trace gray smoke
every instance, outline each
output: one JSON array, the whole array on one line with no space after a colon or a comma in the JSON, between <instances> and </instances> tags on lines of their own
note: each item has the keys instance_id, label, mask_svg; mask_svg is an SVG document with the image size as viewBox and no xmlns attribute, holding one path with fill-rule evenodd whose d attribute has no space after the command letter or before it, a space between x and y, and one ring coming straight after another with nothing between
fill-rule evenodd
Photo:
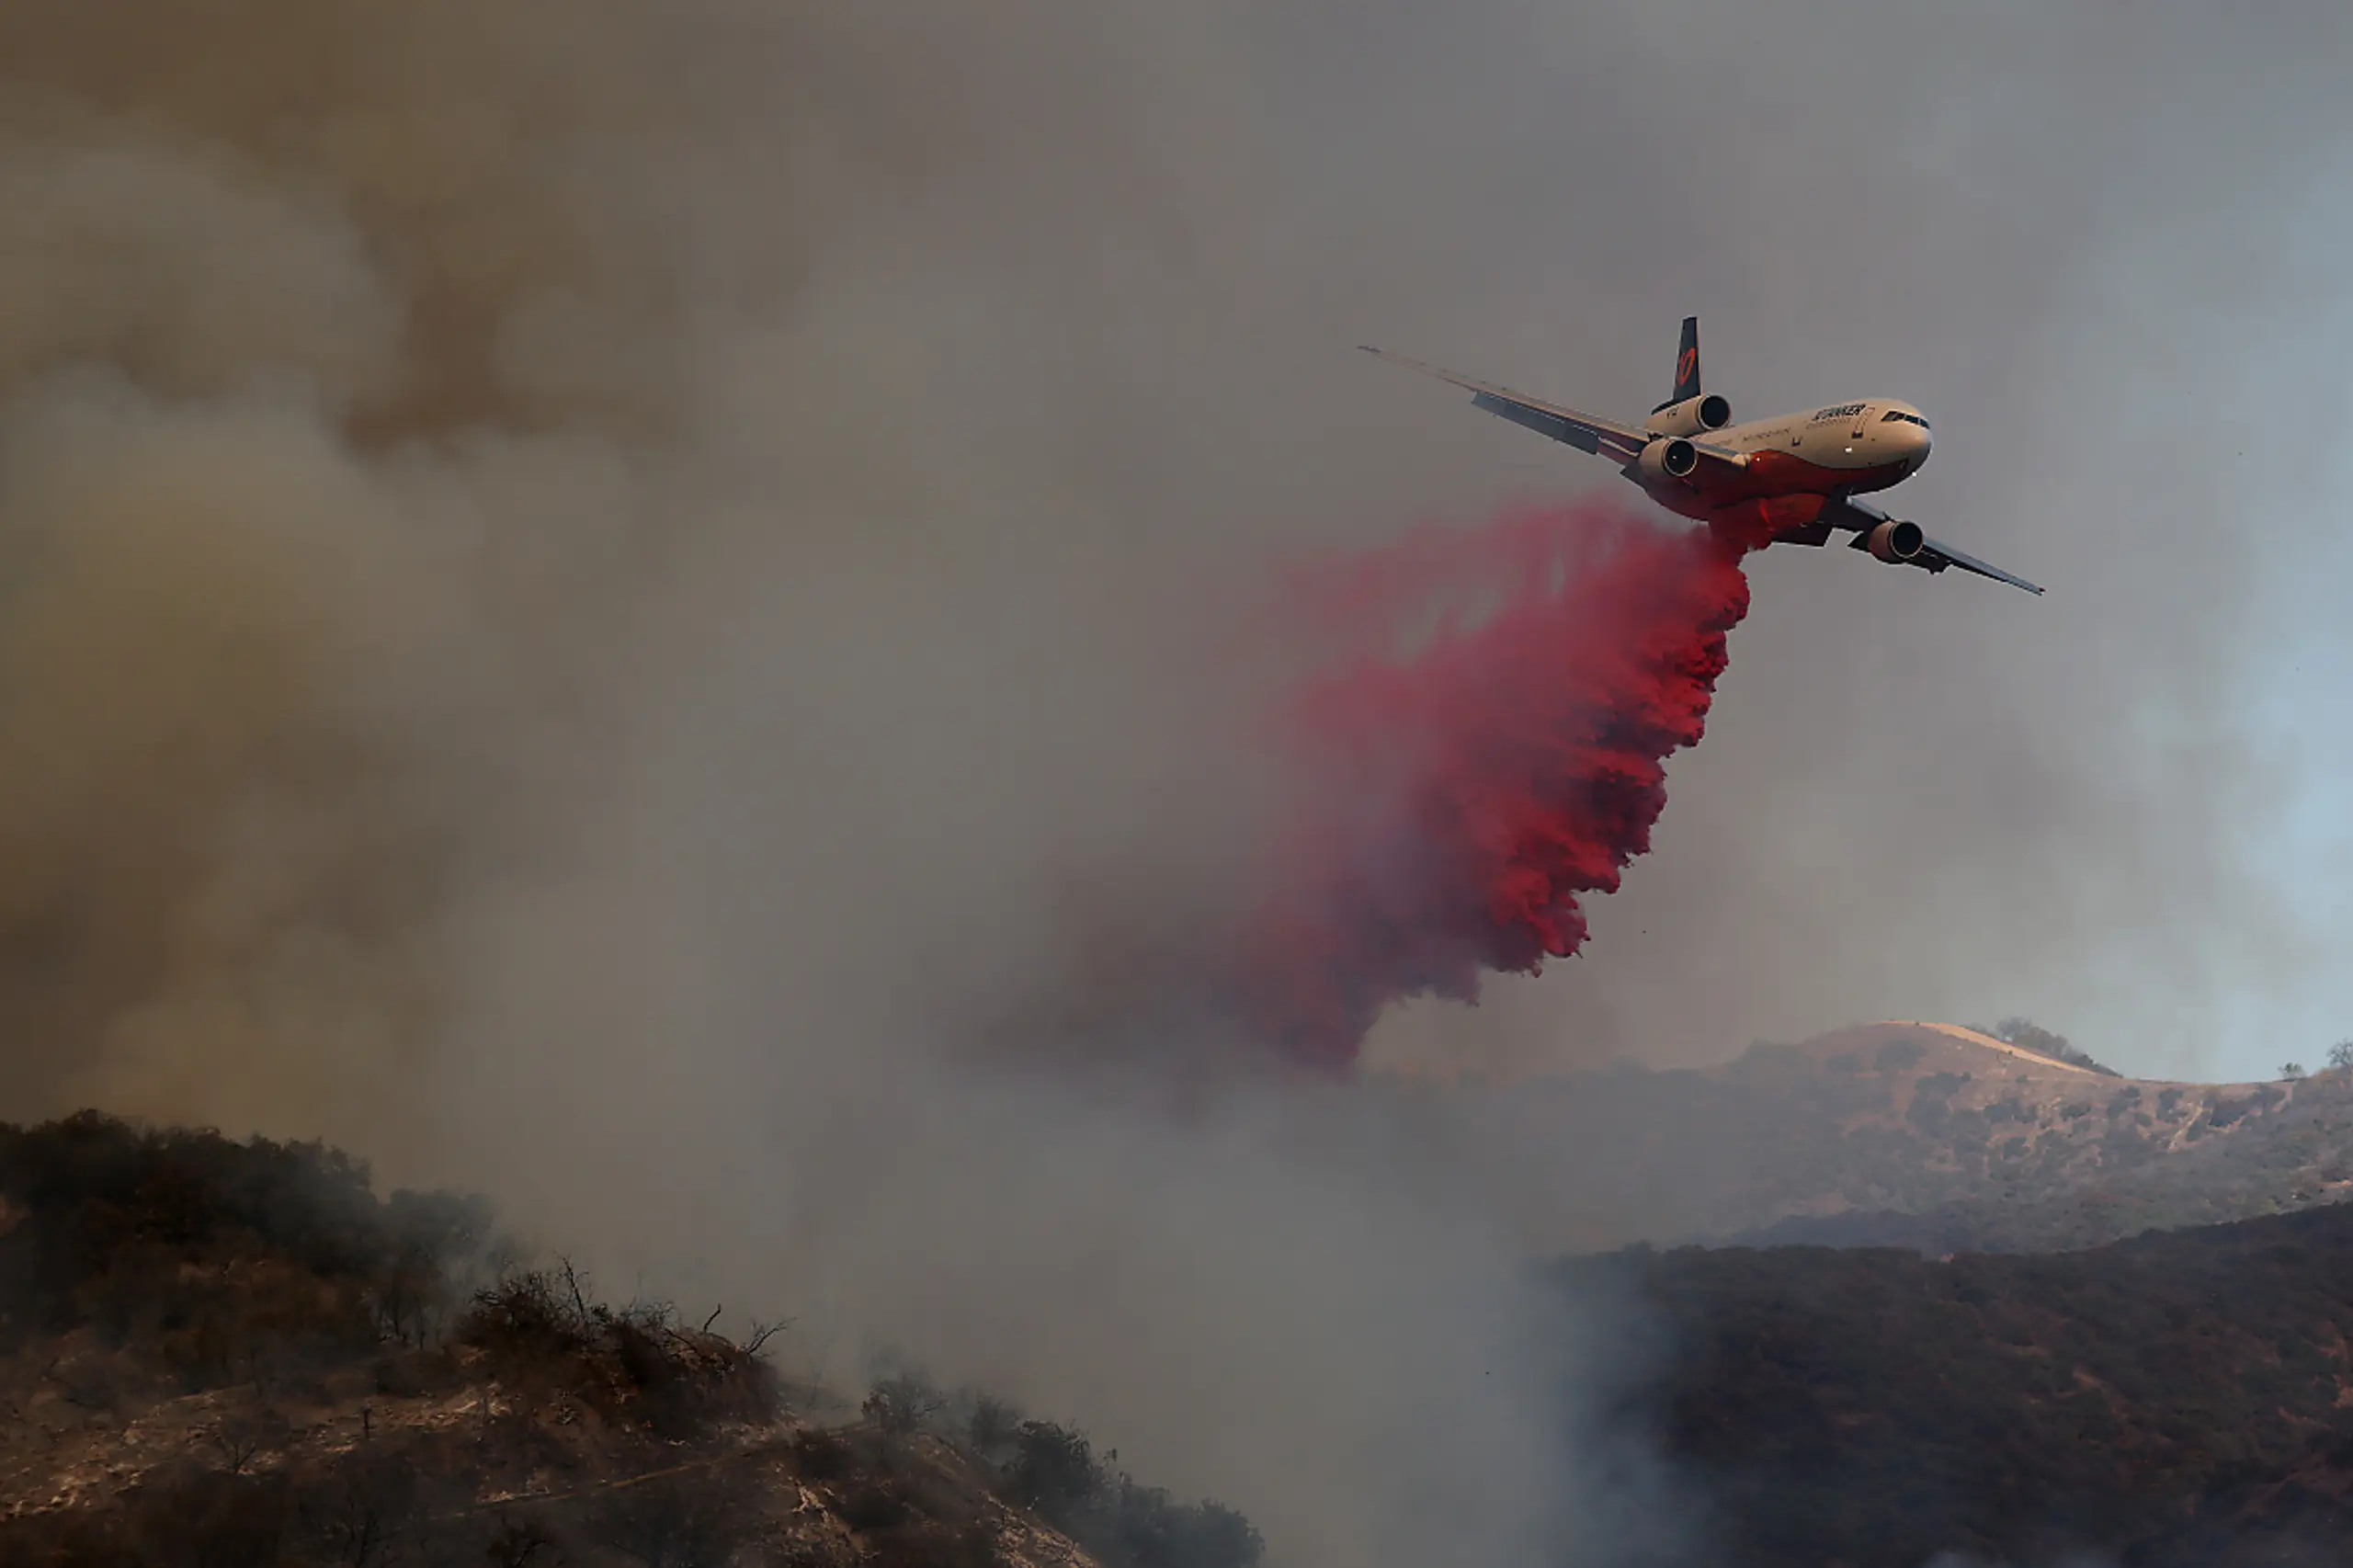
<instances>
[{"instance_id":1,"label":"gray smoke","mask_svg":"<svg viewBox=\"0 0 2353 1568\"><path fill-rule=\"evenodd\" d=\"M1550 1383L1586 1379L1434 1135L1325 1089L992 1067L1025 1029L1087 1039L1086 1005L1216 923L1252 853L1257 782L1222 741L1270 677L1218 659L1217 609L1271 561L1608 477L1346 351L1370 335L1545 392L1620 409L1656 397L1677 316L1701 310L1711 378L1746 409L1882 390L1927 406L1942 446L1904 499L1938 532L2054 585L2049 601L1819 558L1768 559L1708 744L1677 762L1666 823L1584 960L1478 1012L1410 1009L1379 1044L1389 1059L1543 1066L1630 1050L1688 1055L1872 1013L2094 1012L2158 1059L2198 1043L2233 986L2293 978L2303 957L2239 856L2270 789L2231 719L2264 579L2229 532L2262 482L2217 470L2304 276L2250 243L2318 170L2344 24L2318 7L2300 29L2145 15L1665 6L1582 17L1515 7L1021 5L978 14L808 5L241 0L199 9L142 3L0 17L0 1115L79 1106L343 1142L395 1178L478 1184L608 1277L799 1312L810 1332L888 1344L1092 1426L1146 1473L1243 1506L1290 1562L1517 1561L1534 1541L1609 1544L1593 1449L1562 1453ZM1165 1026L1158 1060L1219 1059L1233 1043Z\"/></svg>"}]
</instances>

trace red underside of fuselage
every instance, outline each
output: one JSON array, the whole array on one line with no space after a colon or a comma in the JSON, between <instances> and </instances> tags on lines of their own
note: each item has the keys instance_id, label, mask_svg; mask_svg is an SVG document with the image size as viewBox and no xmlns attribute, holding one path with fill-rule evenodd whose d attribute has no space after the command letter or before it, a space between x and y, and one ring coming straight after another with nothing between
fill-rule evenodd
<instances>
[{"instance_id":1,"label":"red underside of fuselage","mask_svg":"<svg viewBox=\"0 0 2353 1568\"><path fill-rule=\"evenodd\" d=\"M1743 469L1707 461L1688 479L1643 485L1654 499L1672 511L1707 523L1720 533L1759 547L1790 529L1817 522L1833 495L1868 493L1884 489L1906 478L1915 465L1905 460L1860 469L1825 467L1779 451L1758 451Z\"/></svg>"}]
</instances>

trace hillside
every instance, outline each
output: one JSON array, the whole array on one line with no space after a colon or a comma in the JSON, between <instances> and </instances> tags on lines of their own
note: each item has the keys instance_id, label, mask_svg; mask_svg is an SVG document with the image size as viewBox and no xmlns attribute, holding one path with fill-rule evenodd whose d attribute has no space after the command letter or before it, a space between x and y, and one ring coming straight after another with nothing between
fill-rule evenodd
<instances>
[{"instance_id":1,"label":"hillside","mask_svg":"<svg viewBox=\"0 0 2353 1568\"><path fill-rule=\"evenodd\" d=\"M658 1304L601 1305L572 1269L489 1268L490 1214L479 1202L402 1192L378 1199L363 1169L323 1147L231 1142L210 1133L143 1133L94 1115L39 1128L0 1130L0 1562L86 1568L157 1564L691 1564L790 1562L803 1568L1252 1568L1260 1546L1246 1521L1214 1504L1182 1505L1097 1460L1084 1435L902 1375L874 1385L853 1409L818 1389L787 1389L758 1353L770 1331L753 1326L740 1342Z\"/></svg>"},{"instance_id":2,"label":"hillside","mask_svg":"<svg viewBox=\"0 0 2353 1568\"><path fill-rule=\"evenodd\" d=\"M2148 1230L2284 1212L2335 1201L2353 1189L2353 1072L2329 1072L2289 1083L2207 1085L2124 1079L1948 1025L1888 1023L1845 1029L1802 1044L1757 1045L1733 1062L1709 1070L1654 1071L1629 1066L1507 1085L1412 1089L1474 1131L1468 1142L1499 1165L1533 1174L1528 1205L1527 1222L1541 1240L1567 1251L1604 1248L1633 1241L1779 1241L1911 1246L1935 1254L1963 1250L2033 1251L2093 1245Z\"/></svg>"},{"instance_id":3,"label":"hillside","mask_svg":"<svg viewBox=\"0 0 2353 1568\"><path fill-rule=\"evenodd\" d=\"M1627 1393L1620 1418L1665 1443L1679 1474L1715 1512L1707 1540L1725 1568L1918 1568L1948 1551L1984 1562L2064 1562L2082 1551L2133 1568L2221 1568L2353 1562L2353 1209L2340 1207L2132 1240L2082 1253L2038 1257L1967 1256L1940 1263L1899 1251L1804 1248L1640 1251L1563 1265L1564 1279L1631 1291L1659 1332L1661 1353L1650 1379Z\"/></svg>"}]
</instances>

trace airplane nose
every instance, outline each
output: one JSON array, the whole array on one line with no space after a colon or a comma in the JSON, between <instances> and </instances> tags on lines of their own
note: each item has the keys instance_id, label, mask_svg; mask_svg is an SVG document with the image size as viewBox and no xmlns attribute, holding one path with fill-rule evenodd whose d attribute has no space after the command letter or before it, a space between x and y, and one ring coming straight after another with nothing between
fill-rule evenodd
<instances>
[{"instance_id":1,"label":"airplane nose","mask_svg":"<svg viewBox=\"0 0 2353 1568\"><path fill-rule=\"evenodd\" d=\"M1929 430L1921 426L1907 426L1903 432L1905 438L1905 456L1912 468L1916 469L1925 463L1933 447L1933 437Z\"/></svg>"}]
</instances>

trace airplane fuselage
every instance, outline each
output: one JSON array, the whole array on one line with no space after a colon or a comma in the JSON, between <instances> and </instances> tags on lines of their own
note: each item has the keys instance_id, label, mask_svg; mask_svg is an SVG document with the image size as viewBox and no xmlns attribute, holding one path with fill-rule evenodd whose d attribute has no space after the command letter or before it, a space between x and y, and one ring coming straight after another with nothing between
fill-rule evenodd
<instances>
[{"instance_id":1,"label":"airplane fuselage","mask_svg":"<svg viewBox=\"0 0 2353 1568\"><path fill-rule=\"evenodd\" d=\"M1681 478L1646 473L1635 463L1622 471L1664 507L1686 517L1769 537L1782 530L1812 525L1835 498L1885 490L1907 478L1925 463L1933 444L1930 429L1913 405L1896 400L1876 399L1830 405L1697 433L1696 439L1742 455L1739 466L1704 462Z\"/></svg>"},{"instance_id":2,"label":"airplane fuselage","mask_svg":"<svg viewBox=\"0 0 2353 1568\"><path fill-rule=\"evenodd\" d=\"M2042 588L1938 540L1861 497L1901 483L1923 466L1934 444L1927 423L1911 404L1885 398L1835 403L1781 416L1733 424L1728 400L1702 390L1696 315L1684 320L1670 395L1641 425L1590 414L1410 359L1400 362L1469 392L1474 407L1586 453L1605 456L1663 508L1705 523L1717 537L1750 551L1779 543L1820 547L1839 531L1854 535L1850 544L1884 562L1938 574L1954 567L2040 595Z\"/></svg>"}]
</instances>

